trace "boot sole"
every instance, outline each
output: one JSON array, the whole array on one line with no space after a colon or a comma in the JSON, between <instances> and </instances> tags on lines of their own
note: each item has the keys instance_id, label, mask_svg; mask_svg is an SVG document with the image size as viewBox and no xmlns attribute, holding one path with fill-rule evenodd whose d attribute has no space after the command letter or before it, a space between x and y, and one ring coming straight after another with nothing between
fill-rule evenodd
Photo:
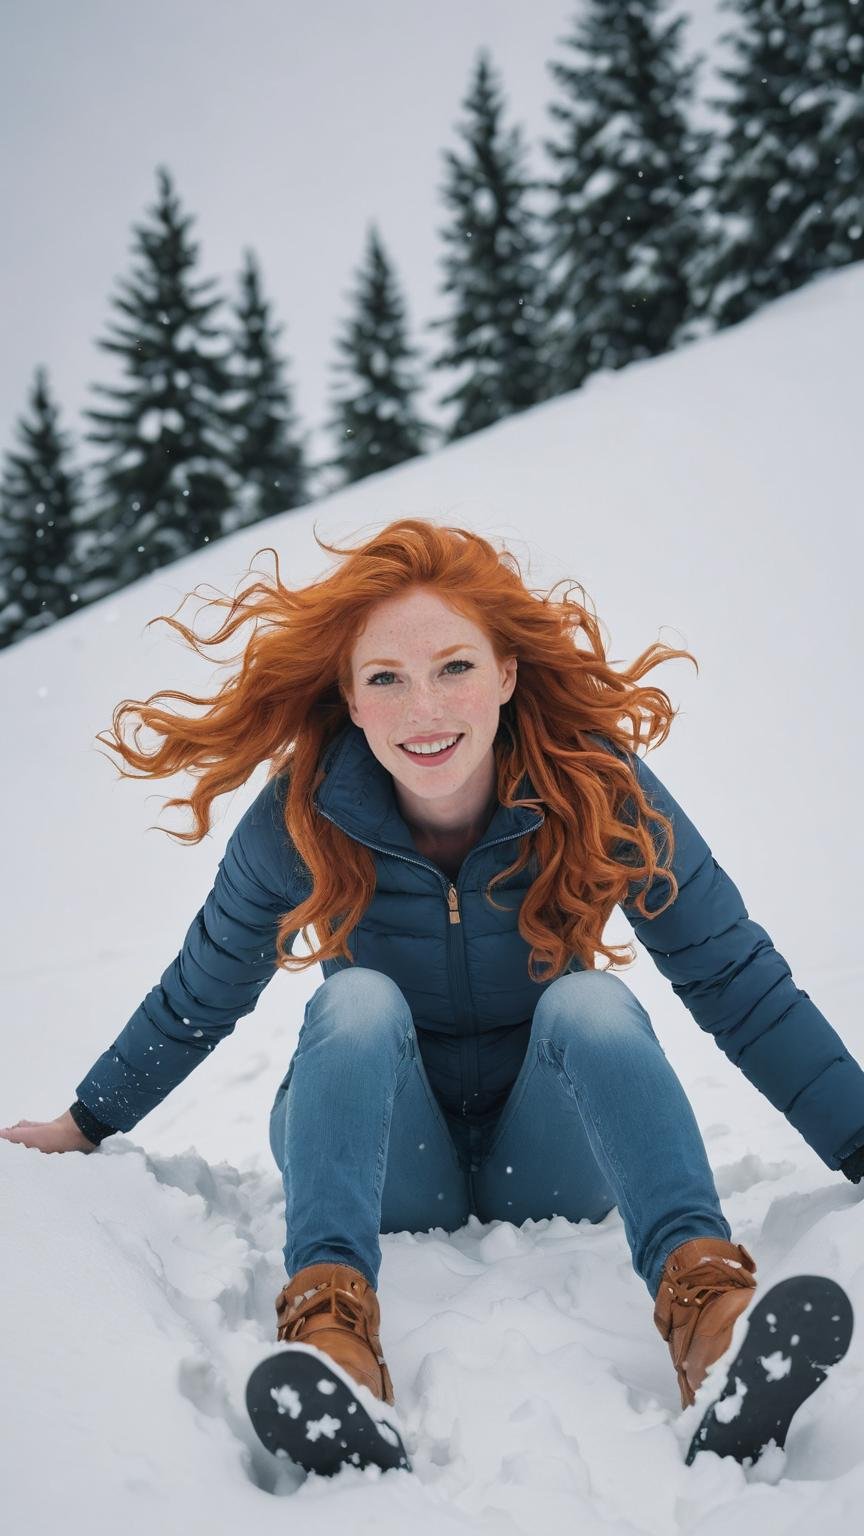
<instances>
[{"instance_id":1,"label":"boot sole","mask_svg":"<svg viewBox=\"0 0 864 1536\"><path fill-rule=\"evenodd\" d=\"M392 1416L386 1414L391 1405L380 1403L322 1351L310 1345L290 1344L260 1362L250 1374L246 1388L246 1407L257 1435L269 1452L292 1459L306 1470L330 1477L346 1464L362 1468L373 1464L384 1470L395 1469L413 1470ZM364 1394L375 1406L371 1412L362 1399Z\"/></svg>"},{"instance_id":2,"label":"boot sole","mask_svg":"<svg viewBox=\"0 0 864 1536\"><path fill-rule=\"evenodd\" d=\"M738 1353L723 1374L723 1390L708 1407L691 1442L684 1464L691 1465L698 1451L713 1451L720 1456L731 1456L743 1464L754 1463L771 1442L783 1449L791 1420L801 1405L824 1382L828 1370L846 1355L853 1329L853 1308L842 1286L826 1276L798 1275L775 1284L746 1314L748 1326Z\"/></svg>"}]
</instances>

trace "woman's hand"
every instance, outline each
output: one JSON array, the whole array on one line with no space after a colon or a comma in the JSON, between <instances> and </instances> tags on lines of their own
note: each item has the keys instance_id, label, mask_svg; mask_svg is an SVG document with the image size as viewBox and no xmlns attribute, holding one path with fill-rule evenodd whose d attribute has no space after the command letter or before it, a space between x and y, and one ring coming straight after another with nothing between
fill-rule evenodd
<instances>
[{"instance_id":1,"label":"woman's hand","mask_svg":"<svg viewBox=\"0 0 864 1536\"><path fill-rule=\"evenodd\" d=\"M47 1153L72 1151L93 1152L97 1145L85 1137L68 1110L54 1120L46 1122L36 1122L28 1120L21 1120L11 1127L0 1128L0 1137Z\"/></svg>"}]
</instances>

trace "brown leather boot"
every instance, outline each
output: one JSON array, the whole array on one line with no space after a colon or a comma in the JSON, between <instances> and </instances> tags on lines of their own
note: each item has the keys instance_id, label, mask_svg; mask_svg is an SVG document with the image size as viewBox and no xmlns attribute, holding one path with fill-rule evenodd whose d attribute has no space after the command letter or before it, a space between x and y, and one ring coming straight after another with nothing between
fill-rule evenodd
<instances>
[{"instance_id":1,"label":"brown leather boot","mask_svg":"<svg viewBox=\"0 0 864 1536\"><path fill-rule=\"evenodd\" d=\"M382 1354L379 1335L380 1315L376 1291L359 1269L342 1263L326 1261L302 1268L286 1283L276 1300L277 1340L304 1343L320 1349L381 1400L394 1405L392 1382Z\"/></svg>"},{"instance_id":2,"label":"brown leather boot","mask_svg":"<svg viewBox=\"0 0 864 1536\"><path fill-rule=\"evenodd\" d=\"M745 1247L714 1237L692 1239L678 1247L667 1258L655 1300L654 1321L663 1338L668 1341L680 1388L682 1409L691 1405L708 1369L728 1348L736 1319L750 1304L755 1286L756 1263Z\"/></svg>"}]
</instances>

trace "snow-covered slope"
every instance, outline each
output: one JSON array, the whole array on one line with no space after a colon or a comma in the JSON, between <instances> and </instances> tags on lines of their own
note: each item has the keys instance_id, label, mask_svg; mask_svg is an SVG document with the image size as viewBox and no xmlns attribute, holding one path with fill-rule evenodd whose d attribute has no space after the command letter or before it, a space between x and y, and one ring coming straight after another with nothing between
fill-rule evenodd
<instances>
[{"instance_id":1,"label":"snow-covered slope","mask_svg":"<svg viewBox=\"0 0 864 1536\"><path fill-rule=\"evenodd\" d=\"M243 1408L245 1376L274 1340L274 1298L283 1281L281 1185L267 1145L267 1115L320 971L276 976L255 1011L150 1117L91 1156L47 1156L0 1139L4 1251L0 1282L4 1348L0 1474L4 1514L18 1526L83 1533L267 1530L417 1532L694 1533L857 1532L864 1493L864 1190L831 1171L712 1044L642 952L623 977L640 997L696 1108L732 1233L757 1257L760 1285L802 1269L831 1274L848 1288L860 1320L848 1358L794 1421L785 1457L750 1471L708 1455L682 1465L693 1417L680 1415L676 1378L614 1210L598 1227L558 1219L382 1237L382 1337L416 1474L345 1471L333 1482L276 1463L259 1445ZM291 585L328 568L311 531L346 542L401 514L427 516L506 538L535 588L569 575L584 584L605 623L613 659L627 661L656 638L693 650L701 667L674 661L651 673L682 711L651 765L691 816L808 993L863 1062L858 877L864 851L857 797L862 729L856 694L861 647L860 357L864 351L864 269L822 277L744 324L671 355L593 378L587 387L446 449L227 540L54 627L2 655L4 851L0 1124L53 1117L73 1102L75 1085L169 963L210 884L227 836L266 776L263 767L194 850L149 829L178 785L122 782L94 739L118 701L169 687L209 692L218 673L151 617L173 611L194 585L232 591L258 548L274 544ZM632 931L617 912L607 934L626 943ZM187 823L169 811L158 824L179 829Z\"/></svg>"}]
</instances>

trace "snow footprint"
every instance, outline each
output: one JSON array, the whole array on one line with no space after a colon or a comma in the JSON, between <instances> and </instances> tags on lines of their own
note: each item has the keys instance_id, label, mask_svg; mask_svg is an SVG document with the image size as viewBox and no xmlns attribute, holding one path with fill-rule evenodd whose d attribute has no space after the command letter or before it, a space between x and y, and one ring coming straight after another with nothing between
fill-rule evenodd
<instances>
[{"instance_id":1,"label":"snow footprint","mask_svg":"<svg viewBox=\"0 0 864 1536\"><path fill-rule=\"evenodd\" d=\"M789 1161L770 1162L754 1153L750 1153L715 1170L715 1184L721 1200L727 1199L736 1194L743 1194L763 1183L778 1181L797 1172L795 1164Z\"/></svg>"}]
</instances>

